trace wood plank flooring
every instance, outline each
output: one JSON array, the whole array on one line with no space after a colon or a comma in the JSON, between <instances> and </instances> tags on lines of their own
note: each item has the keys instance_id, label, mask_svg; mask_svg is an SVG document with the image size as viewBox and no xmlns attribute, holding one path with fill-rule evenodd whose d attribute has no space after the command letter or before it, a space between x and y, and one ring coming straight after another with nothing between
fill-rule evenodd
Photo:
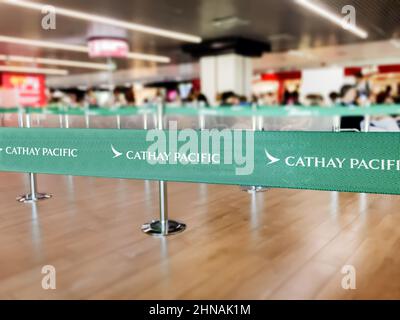
<instances>
[{"instance_id":1,"label":"wood plank flooring","mask_svg":"<svg viewBox=\"0 0 400 320\"><path fill-rule=\"evenodd\" d=\"M14 198L27 189L26 175L0 173L0 298L11 299L286 299L400 299L400 197L291 190L271 190L265 193L251 195L241 191L238 187L171 183L169 190L171 217L187 223L188 229L184 233L165 239L151 238L140 231L141 224L157 217L158 209L157 183L153 182L39 175L40 189L54 194L54 198L35 206L17 203ZM342 266L351 264L357 269L357 289L348 291L341 288ZM57 271L57 290L45 291L41 286L43 265L54 265Z\"/></svg>"}]
</instances>

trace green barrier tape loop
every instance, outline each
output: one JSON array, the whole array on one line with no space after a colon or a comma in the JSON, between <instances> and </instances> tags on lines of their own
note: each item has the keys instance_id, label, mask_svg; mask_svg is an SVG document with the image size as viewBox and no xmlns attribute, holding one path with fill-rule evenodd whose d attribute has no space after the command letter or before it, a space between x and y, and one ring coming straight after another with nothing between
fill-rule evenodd
<instances>
[{"instance_id":1,"label":"green barrier tape loop","mask_svg":"<svg viewBox=\"0 0 400 320\"><path fill-rule=\"evenodd\" d=\"M341 133L319 132L280 132L222 131L169 131L73 129L30 129L0 128L0 171L116 178L171 181L233 185L264 186L274 188L285 188L386 194L400 194L400 133Z\"/></svg>"},{"instance_id":2,"label":"green barrier tape loop","mask_svg":"<svg viewBox=\"0 0 400 320\"><path fill-rule=\"evenodd\" d=\"M254 109L250 106L246 107L235 107L200 108L200 109L185 107L176 107L170 106L165 109L165 114L171 116L210 116L233 117L255 117L259 116L266 117L332 117L339 116L343 117L350 116L370 116L393 115L400 115L400 105L376 105L368 107L345 107L341 106L327 107L314 106L304 107L260 106ZM96 108L91 108L87 109L57 106L50 106L45 108L35 108L27 107L22 109L28 114L43 114L60 115L83 116L87 115L92 116L129 116L156 113L156 107L146 107L148 108L127 106L116 109ZM19 113L19 108L0 108L0 113Z\"/></svg>"}]
</instances>

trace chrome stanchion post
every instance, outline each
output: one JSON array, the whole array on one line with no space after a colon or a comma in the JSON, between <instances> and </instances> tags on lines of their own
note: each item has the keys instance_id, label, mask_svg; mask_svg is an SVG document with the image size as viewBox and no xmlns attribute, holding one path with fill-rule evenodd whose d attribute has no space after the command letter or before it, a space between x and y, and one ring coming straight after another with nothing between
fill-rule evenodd
<instances>
[{"instance_id":1,"label":"chrome stanchion post","mask_svg":"<svg viewBox=\"0 0 400 320\"><path fill-rule=\"evenodd\" d=\"M198 113L199 130L205 130L206 123L205 116L203 112L204 107L205 108L204 104L200 103L197 100L196 102L196 106L195 106Z\"/></svg>"},{"instance_id":2,"label":"chrome stanchion post","mask_svg":"<svg viewBox=\"0 0 400 320\"><path fill-rule=\"evenodd\" d=\"M340 132L341 130L341 117L339 116L334 116L333 121L333 132Z\"/></svg>"},{"instance_id":3,"label":"chrome stanchion post","mask_svg":"<svg viewBox=\"0 0 400 320\"><path fill-rule=\"evenodd\" d=\"M367 113L364 117L364 126L363 131L367 133L370 131L371 121L371 115ZM365 107L366 109L370 108L370 103L367 103Z\"/></svg>"},{"instance_id":4,"label":"chrome stanchion post","mask_svg":"<svg viewBox=\"0 0 400 320\"><path fill-rule=\"evenodd\" d=\"M19 108L18 113L18 124L19 128L23 128L24 127L24 123L23 112L24 112L22 108Z\"/></svg>"},{"instance_id":5,"label":"chrome stanchion post","mask_svg":"<svg viewBox=\"0 0 400 320\"><path fill-rule=\"evenodd\" d=\"M28 194L23 195L17 198L17 201L23 203L29 203L50 199L52 196L48 194L44 193L38 193L37 190L37 177L35 173L29 173L28 176L29 181L30 193ZM31 128L31 116L28 111L28 113L26 113L26 128ZM23 128L24 126L23 121L23 117L22 115L20 123L20 127Z\"/></svg>"},{"instance_id":6,"label":"chrome stanchion post","mask_svg":"<svg viewBox=\"0 0 400 320\"><path fill-rule=\"evenodd\" d=\"M59 127L62 128L63 128L63 122L64 124L63 117L63 116L61 112L60 111L59 118Z\"/></svg>"},{"instance_id":7,"label":"chrome stanchion post","mask_svg":"<svg viewBox=\"0 0 400 320\"><path fill-rule=\"evenodd\" d=\"M263 117L261 116L256 116L256 112L258 107L256 103L253 103L252 106L253 115L252 118L252 131L254 132L258 131L262 131L264 130L263 125ZM242 191L250 193L254 193L265 192L270 189L260 186L242 186L241 189Z\"/></svg>"},{"instance_id":8,"label":"chrome stanchion post","mask_svg":"<svg viewBox=\"0 0 400 320\"><path fill-rule=\"evenodd\" d=\"M168 205L167 182L165 181L159 181L159 191L160 213L160 218L158 221L154 221L147 223L142 226L142 231L148 235L157 236L167 236L175 234L182 232L186 229L186 225L182 223L171 220L169 220L168 215ZM157 116L158 130L163 130L164 106L164 102L159 102L157 106Z\"/></svg>"},{"instance_id":9,"label":"chrome stanchion post","mask_svg":"<svg viewBox=\"0 0 400 320\"><path fill-rule=\"evenodd\" d=\"M68 129L69 129L70 125L69 120L69 116L67 112L65 114L65 128Z\"/></svg>"},{"instance_id":10,"label":"chrome stanchion post","mask_svg":"<svg viewBox=\"0 0 400 320\"><path fill-rule=\"evenodd\" d=\"M86 129L89 129L90 127L90 116L88 111L90 110L85 109L85 123Z\"/></svg>"},{"instance_id":11,"label":"chrome stanchion post","mask_svg":"<svg viewBox=\"0 0 400 320\"><path fill-rule=\"evenodd\" d=\"M64 128L69 129L70 125L69 120L68 108L65 106L63 106L64 120Z\"/></svg>"},{"instance_id":12,"label":"chrome stanchion post","mask_svg":"<svg viewBox=\"0 0 400 320\"><path fill-rule=\"evenodd\" d=\"M364 132L367 132L367 134L370 130L371 116L369 115L365 115L364 122Z\"/></svg>"},{"instance_id":13,"label":"chrome stanchion post","mask_svg":"<svg viewBox=\"0 0 400 320\"><path fill-rule=\"evenodd\" d=\"M255 112L257 109L257 105L254 103L253 102L252 109L253 113L252 118L252 129L254 132L257 131L257 117L255 113Z\"/></svg>"},{"instance_id":14,"label":"chrome stanchion post","mask_svg":"<svg viewBox=\"0 0 400 320\"><path fill-rule=\"evenodd\" d=\"M144 130L148 130L148 117L147 110L144 110L143 117L143 128Z\"/></svg>"},{"instance_id":15,"label":"chrome stanchion post","mask_svg":"<svg viewBox=\"0 0 400 320\"><path fill-rule=\"evenodd\" d=\"M116 118L117 122L117 129L119 129L120 131L121 127L121 118L120 114L117 114Z\"/></svg>"}]
</instances>

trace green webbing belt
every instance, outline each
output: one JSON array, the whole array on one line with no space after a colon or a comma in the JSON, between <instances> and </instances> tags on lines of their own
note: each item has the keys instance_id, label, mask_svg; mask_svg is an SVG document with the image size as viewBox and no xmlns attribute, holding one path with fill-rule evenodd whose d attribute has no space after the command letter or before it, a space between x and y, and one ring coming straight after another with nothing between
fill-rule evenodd
<instances>
[{"instance_id":1,"label":"green webbing belt","mask_svg":"<svg viewBox=\"0 0 400 320\"><path fill-rule=\"evenodd\" d=\"M265 186L275 188L287 188L387 194L400 194L400 133L339 133L317 132L256 132L253 144L251 132L225 131L222 139L218 130L211 137L205 138L208 131L175 132L134 130L28 129L2 128L0 132L0 171L116 178L141 179L233 185ZM207 144L214 138L223 142L215 149L207 148ZM161 144L154 148L154 141L160 141L165 136L169 144L164 151ZM199 145L199 150L185 148L190 138ZM162 162L154 165L146 160L156 160ZM147 135L158 135L156 140ZM238 146L244 141L243 150ZM184 133L185 137L175 138Z\"/></svg>"},{"instance_id":2,"label":"green webbing belt","mask_svg":"<svg viewBox=\"0 0 400 320\"><path fill-rule=\"evenodd\" d=\"M280 106L272 107L258 107L257 109L253 109L250 107L229 107L207 108L200 109L171 107L166 109L166 115L175 115L196 116L200 115L209 116L238 117L265 116L263 117L286 117L301 116L321 117L326 116L330 117L335 116L355 116L378 115L396 115L400 114L400 105L387 105L383 106L379 105L380 106L362 107L342 107L338 106L334 107L284 107Z\"/></svg>"},{"instance_id":3,"label":"green webbing belt","mask_svg":"<svg viewBox=\"0 0 400 320\"><path fill-rule=\"evenodd\" d=\"M199 116L243 117L261 116L266 117L316 117L349 116L400 115L400 105L378 105L367 107L343 107L339 106L331 107L322 107L318 106L310 107L293 107L271 106L262 106L255 108L249 107L231 107L201 108L200 109L185 107L166 107L166 115ZM46 108L23 108L24 112L30 114L45 114L60 115L83 116L87 115L92 116L126 116L139 115L147 113L156 113L156 107L145 108L131 107L125 107L116 109L94 108L88 110L77 108L51 106ZM6 109L0 107L0 113L17 113L21 111L17 108Z\"/></svg>"},{"instance_id":4,"label":"green webbing belt","mask_svg":"<svg viewBox=\"0 0 400 320\"><path fill-rule=\"evenodd\" d=\"M9 114L18 113L19 111L19 109L17 108L0 108L0 114Z\"/></svg>"}]
</instances>

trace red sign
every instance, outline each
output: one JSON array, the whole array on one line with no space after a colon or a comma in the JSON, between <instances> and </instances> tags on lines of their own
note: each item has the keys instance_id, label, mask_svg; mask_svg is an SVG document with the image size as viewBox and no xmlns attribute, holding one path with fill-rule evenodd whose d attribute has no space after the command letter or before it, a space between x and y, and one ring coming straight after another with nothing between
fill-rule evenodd
<instances>
[{"instance_id":1,"label":"red sign","mask_svg":"<svg viewBox=\"0 0 400 320\"><path fill-rule=\"evenodd\" d=\"M1 78L2 86L6 89L11 89L16 90L17 100L18 98L18 104L22 106L42 106L46 104L45 83L45 79L44 75L34 75L14 74L4 73Z\"/></svg>"},{"instance_id":2,"label":"red sign","mask_svg":"<svg viewBox=\"0 0 400 320\"><path fill-rule=\"evenodd\" d=\"M89 40L88 46L89 48L89 56L92 58L103 57L126 58L129 53L129 47L126 41L119 39L106 39L97 39Z\"/></svg>"}]
</instances>

